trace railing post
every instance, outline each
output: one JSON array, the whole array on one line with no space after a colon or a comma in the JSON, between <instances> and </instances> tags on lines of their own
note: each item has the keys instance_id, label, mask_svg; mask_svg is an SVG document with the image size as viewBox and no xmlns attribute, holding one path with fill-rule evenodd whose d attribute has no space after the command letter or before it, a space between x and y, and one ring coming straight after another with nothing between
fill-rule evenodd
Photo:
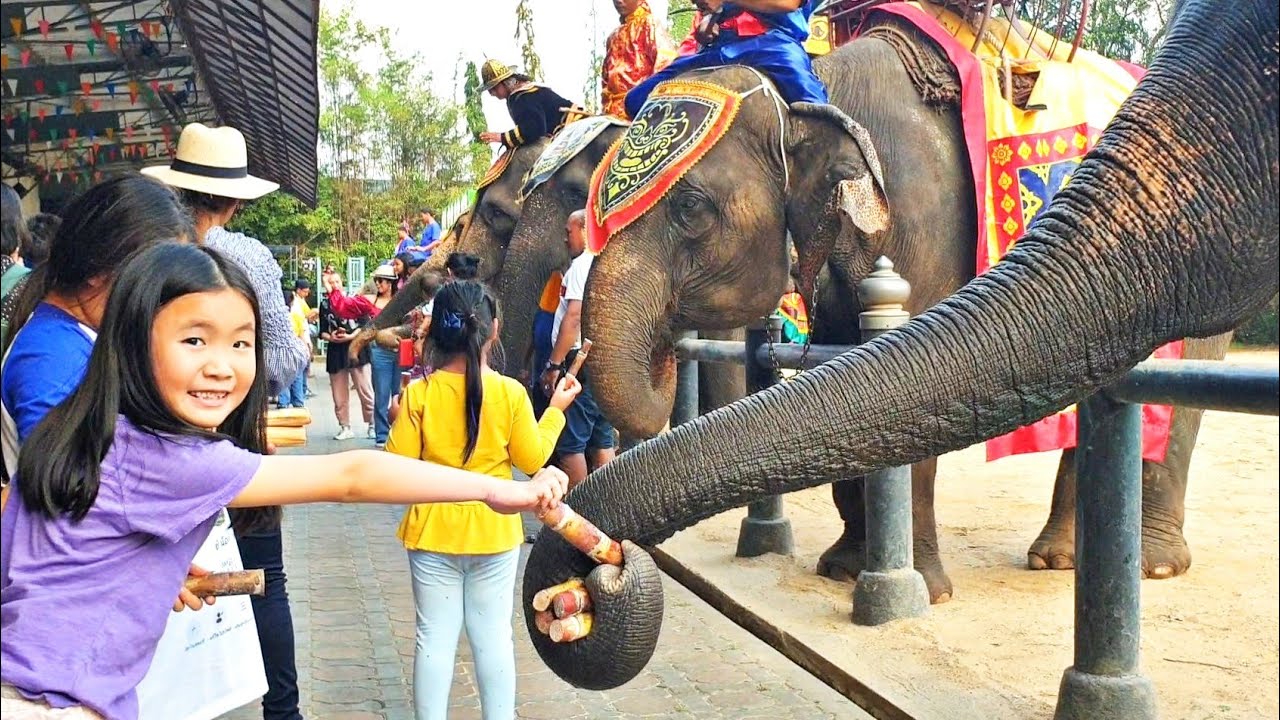
<instances>
[{"instance_id":1,"label":"railing post","mask_svg":"<svg viewBox=\"0 0 1280 720\"><path fill-rule=\"evenodd\" d=\"M794 539L790 523L784 514L782 496L772 496L748 505L748 515L742 520L736 553L737 557L753 557L768 553L791 555L794 551ZM773 368L760 365L755 352L770 341L777 342L781 340L782 320L777 317L763 318L746 328L746 378L749 392L757 392L778 383Z\"/></svg>"},{"instance_id":2,"label":"railing post","mask_svg":"<svg viewBox=\"0 0 1280 720\"><path fill-rule=\"evenodd\" d=\"M691 421L699 415L699 361L682 359L678 361L677 370L675 399L670 424L672 428ZM676 340L697 338L697 331L688 330L677 333Z\"/></svg>"},{"instance_id":3,"label":"railing post","mask_svg":"<svg viewBox=\"0 0 1280 720\"><path fill-rule=\"evenodd\" d=\"M1150 680L1139 669L1142 485L1141 405L1118 402L1098 392L1078 407L1075 555L1075 641L1073 665L1062 676L1054 720L1081 720L1098 718L1153 719L1157 717L1155 690Z\"/></svg>"},{"instance_id":4,"label":"railing post","mask_svg":"<svg viewBox=\"0 0 1280 720\"><path fill-rule=\"evenodd\" d=\"M900 466L870 473L865 482L866 544L866 568L859 573L853 594L852 620L858 625L877 625L897 619L924 615L929 608L929 596L923 577L913 566L912 479L911 466ZM875 262L875 270L857 286L857 292L863 311L858 318L863 343L908 322L910 315L902 308L909 297L910 285L894 271L892 263L884 256Z\"/></svg>"}]
</instances>

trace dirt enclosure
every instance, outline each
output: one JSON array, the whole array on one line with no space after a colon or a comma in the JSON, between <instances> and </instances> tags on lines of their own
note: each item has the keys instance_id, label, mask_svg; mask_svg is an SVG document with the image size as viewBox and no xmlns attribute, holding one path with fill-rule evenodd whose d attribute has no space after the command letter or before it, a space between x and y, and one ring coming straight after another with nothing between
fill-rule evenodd
<instances>
[{"instance_id":1,"label":"dirt enclosure","mask_svg":"<svg viewBox=\"0 0 1280 720\"><path fill-rule=\"evenodd\" d=\"M791 558L772 556L747 560L732 558L742 509L712 518L664 543L662 549L721 588L741 604L812 647L878 691L899 700L917 718L1051 718L1061 673L1072 661L1073 572L1025 570L1026 551L1046 517L1058 455L1051 453L1007 458L987 465L980 445L941 458L936 498L940 540L956 595L951 602L934 607L927 618L862 629L848 622L850 587L814 576L812 570L820 553L840 532L827 487L787 495L785 508L795 530L798 554ZM1175 579L1142 582L1142 669L1154 681L1163 718L1204 720L1280 717L1278 598L1280 591L1277 483L1279 424L1275 417L1206 412L1193 458L1185 530L1194 557L1190 572ZM1233 352L1228 362L1277 365L1276 351Z\"/></svg>"}]
</instances>

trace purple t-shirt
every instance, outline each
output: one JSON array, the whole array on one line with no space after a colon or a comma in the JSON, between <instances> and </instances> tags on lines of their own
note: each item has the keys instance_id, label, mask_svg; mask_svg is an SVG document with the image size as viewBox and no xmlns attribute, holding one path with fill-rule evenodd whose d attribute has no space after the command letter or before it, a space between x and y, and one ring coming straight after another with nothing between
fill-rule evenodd
<instances>
[{"instance_id":1,"label":"purple t-shirt","mask_svg":"<svg viewBox=\"0 0 1280 720\"><path fill-rule=\"evenodd\" d=\"M218 513L252 480L262 457L229 442L185 437L159 437L143 432L122 416L118 419L114 441L102 465L100 487L94 505L82 520L74 523L65 515L52 520L25 507L19 492L12 493L0 519L0 679L31 699L44 700L54 708L83 705L111 720L136 720L139 711L135 689L147 671L193 557L213 527Z\"/></svg>"}]
</instances>

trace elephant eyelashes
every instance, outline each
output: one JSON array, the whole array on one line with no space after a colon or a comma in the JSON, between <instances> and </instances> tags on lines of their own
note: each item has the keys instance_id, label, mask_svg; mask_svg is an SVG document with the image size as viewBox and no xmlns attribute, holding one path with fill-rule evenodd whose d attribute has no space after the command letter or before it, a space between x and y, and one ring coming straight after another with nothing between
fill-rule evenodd
<instances>
[{"instance_id":1,"label":"elephant eyelashes","mask_svg":"<svg viewBox=\"0 0 1280 720\"><path fill-rule=\"evenodd\" d=\"M704 235L711 230L717 219L717 214L713 205L704 197L694 191L684 191L677 196L673 205L673 219L679 226L690 234L696 236Z\"/></svg>"}]
</instances>

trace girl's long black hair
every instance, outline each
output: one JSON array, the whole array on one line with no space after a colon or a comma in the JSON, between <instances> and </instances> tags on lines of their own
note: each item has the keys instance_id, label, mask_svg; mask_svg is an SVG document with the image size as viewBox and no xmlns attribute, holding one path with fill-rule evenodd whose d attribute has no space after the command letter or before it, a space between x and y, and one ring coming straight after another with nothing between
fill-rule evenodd
<instances>
[{"instance_id":1,"label":"girl's long black hair","mask_svg":"<svg viewBox=\"0 0 1280 720\"><path fill-rule=\"evenodd\" d=\"M157 180L138 174L128 174L111 178L91 187L72 201L63 212L63 221L50 243L48 260L33 270L17 303L6 342L10 343L40 301L52 291L72 295L82 290L93 278L114 276L128 257L140 248L165 240L195 239L192 217L172 189Z\"/></svg>"},{"instance_id":2,"label":"girl's long black hair","mask_svg":"<svg viewBox=\"0 0 1280 720\"><path fill-rule=\"evenodd\" d=\"M483 354L486 345L494 335L495 321L498 316L498 302L488 287L478 281L464 280L447 283L436 293L432 310L432 320L428 334L437 367L443 364L447 358L462 354L466 356L465 393L465 414L467 438L463 459L464 464L470 460L478 439L481 409L483 401Z\"/></svg>"},{"instance_id":3,"label":"girl's long black hair","mask_svg":"<svg viewBox=\"0 0 1280 720\"><path fill-rule=\"evenodd\" d=\"M146 247L127 259L117 275L84 379L74 393L44 416L22 447L17 482L25 505L52 518L64 513L79 521L94 504L99 489L101 465L113 443L118 415L125 415L138 429L155 434L231 440L246 449L262 453L266 443L263 415L267 400L260 315L256 297L246 274L230 260L207 248L170 241ZM245 399L215 431L193 427L174 415L157 388L152 358L151 332L157 315L169 302L186 295L229 288L243 294L254 308L256 375ZM278 508L264 508L258 514L280 513Z\"/></svg>"}]
</instances>

